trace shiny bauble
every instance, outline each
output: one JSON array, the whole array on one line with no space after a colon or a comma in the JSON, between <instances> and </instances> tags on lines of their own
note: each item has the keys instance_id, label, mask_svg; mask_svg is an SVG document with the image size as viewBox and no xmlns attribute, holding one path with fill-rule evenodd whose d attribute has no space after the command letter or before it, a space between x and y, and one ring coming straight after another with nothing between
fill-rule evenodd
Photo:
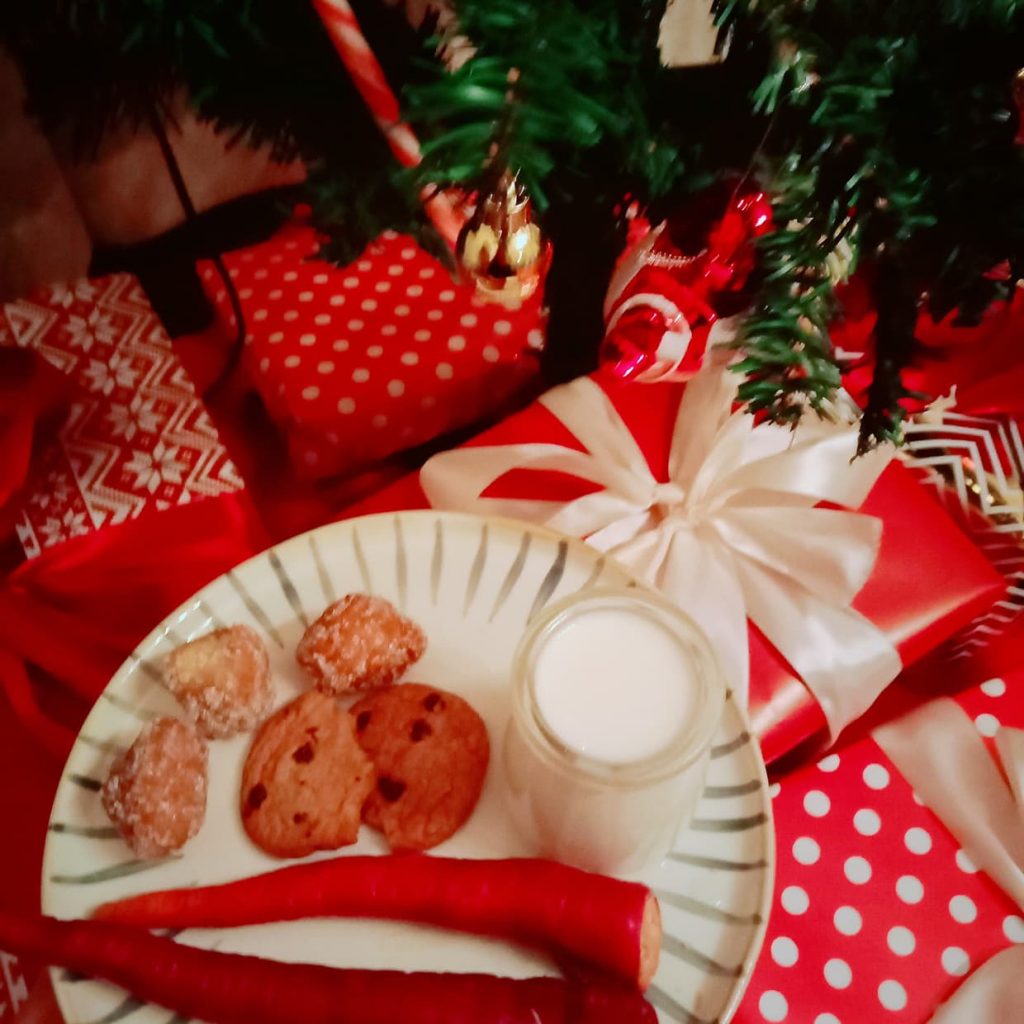
<instances>
[{"instance_id":1,"label":"shiny bauble","mask_svg":"<svg viewBox=\"0 0 1024 1024\"><path fill-rule=\"evenodd\" d=\"M476 209L460 233L456 250L456 258L462 280L473 285L478 295L485 300L515 306L530 298L542 284L550 257L550 248L533 216L530 201L513 174L505 170L492 188L478 198Z\"/></svg>"}]
</instances>

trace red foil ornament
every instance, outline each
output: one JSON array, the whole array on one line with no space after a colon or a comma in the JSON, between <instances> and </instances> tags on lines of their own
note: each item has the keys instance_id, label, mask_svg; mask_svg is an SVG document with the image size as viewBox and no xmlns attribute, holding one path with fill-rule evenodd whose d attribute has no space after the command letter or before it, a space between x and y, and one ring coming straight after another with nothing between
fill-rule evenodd
<instances>
[{"instance_id":1,"label":"red foil ornament","mask_svg":"<svg viewBox=\"0 0 1024 1024\"><path fill-rule=\"evenodd\" d=\"M598 357L601 370L616 379L645 382L664 379L687 379L700 367L711 327L744 286L756 262L753 241L773 228L771 205L764 192L751 192L729 197L725 211L717 220L707 215L708 199L704 197L674 220L659 224L625 252L612 278L605 304L606 334Z\"/></svg>"}]
</instances>

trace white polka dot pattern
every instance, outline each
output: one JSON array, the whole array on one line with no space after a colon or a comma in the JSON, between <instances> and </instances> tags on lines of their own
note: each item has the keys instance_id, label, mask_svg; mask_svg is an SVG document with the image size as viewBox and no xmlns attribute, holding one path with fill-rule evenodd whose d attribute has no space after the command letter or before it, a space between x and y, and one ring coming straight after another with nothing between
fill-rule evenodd
<instances>
[{"instance_id":1,"label":"white polka dot pattern","mask_svg":"<svg viewBox=\"0 0 1024 1024\"><path fill-rule=\"evenodd\" d=\"M1017 944L1024 943L1024 919L1016 914L1009 914L1004 919L1002 923L1002 929L1005 936L1009 941Z\"/></svg>"},{"instance_id":2,"label":"white polka dot pattern","mask_svg":"<svg viewBox=\"0 0 1024 1024\"><path fill-rule=\"evenodd\" d=\"M799 952L794 940L786 936L779 936L772 941L770 948L772 959L781 966L790 967L797 963Z\"/></svg>"},{"instance_id":3,"label":"white polka dot pattern","mask_svg":"<svg viewBox=\"0 0 1024 1024\"><path fill-rule=\"evenodd\" d=\"M916 946L916 938L913 932L903 926L898 925L891 928L887 934L887 943L891 951L898 956L906 957L912 954Z\"/></svg>"},{"instance_id":4,"label":"white polka dot pattern","mask_svg":"<svg viewBox=\"0 0 1024 1024\"><path fill-rule=\"evenodd\" d=\"M872 873L872 868L870 862L862 856L852 856L847 858L844 864L844 873L849 881L856 885L861 885L865 884L870 880Z\"/></svg>"},{"instance_id":5,"label":"white polka dot pattern","mask_svg":"<svg viewBox=\"0 0 1024 1024\"><path fill-rule=\"evenodd\" d=\"M855 814L853 818L853 824L858 833L865 836L871 836L875 835L880 831L881 825L881 820L877 812L869 808L861 808Z\"/></svg>"},{"instance_id":6,"label":"white polka dot pattern","mask_svg":"<svg viewBox=\"0 0 1024 1024\"><path fill-rule=\"evenodd\" d=\"M773 784L778 856L776 902L762 954L735 1020L740 1024L758 1024L786 1012L780 1020L816 1024L858 1024L863 1021L915 1024L929 1020L960 979L1010 942L1024 944L1024 915L983 873L925 805L915 800L912 789L871 739L861 739L787 774ZM1003 725L1024 727L1024 689L1016 699L1013 679L993 678L957 698L982 735Z\"/></svg>"},{"instance_id":7,"label":"white polka dot pattern","mask_svg":"<svg viewBox=\"0 0 1024 1024\"><path fill-rule=\"evenodd\" d=\"M941 957L941 964L944 971L951 976L958 977L966 974L970 966L970 959L965 950L956 946L949 946L942 950Z\"/></svg>"},{"instance_id":8,"label":"white polka dot pattern","mask_svg":"<svg viewBox=\"0 0 1024 1024\"><path fill-rule=\"evenodd\" d=\"M887 979L878 986L878 1000L885 1009L896 1012L903 1010L907 1003L907 995L903 986L895 980Z\"/></svg>"},{"instance_id":9,"label":"white polka dot pattern","mask_svg":"<svg viewBox=\"0 0 1024 1024\"><path fill-rule=\"evenodd\" d=\"M924 887L920 880L912 875L903 875L897 880L896 887L896 893L899 899L905 903L913 905L921 902L924 896Z\"/></svg>"},{"instance_id":10,"label":"white polka dot pattern","mask_svg":"<svg viewBox=\"0 0 1024 1024\"><path fill-rule=\"evenodd\" d=\"M316 478L343 472L356 459L375 459L480 420L527 389L538 368L537 353L543 342L540 311L542 296L516 312L496 304L480 303L470 287L454 283L448 273L407 236L380 236L354 264L340 270L312 257L316 240L310 228L292 223L267 242L224 257L237 284L251 338L245 357L269 414L290 434L290 447L299 473ZM232 313L217 276L201 263L201 278L224 323L229 325Z\"/></svg>"},{"instance_id":11,"label":"white polka dot pattern","mask_svg":"<svg viewBox=\"0 0 1024 1024\"><path fill-rule=\"evenodd\" d=\"M770 1022L780 1022L786 1019L788 1012L788 1005L784 996L776 991L770 990L763 992L758 1003L760 1014L764 1020Z\"/></svg>"},{"instance_id":12,"label":"white polka dot pattern","mask_svg":"<svg viewBox=\"0 0 1024 1024\"><path fill-rule=\"evenodd\" d=\"M986 712L979 715L975 718L975 725L981 735L987 737L994 737L999 729L1000 723L996 716Z\"/></svg>"},{"instance_id":13,"label":"white polka dot pattern","mask_svg":"<svg viewBox=\"0 0 1024 1024\"><path fill-rule=\"evenodd\" d=\"M827 795L820 790L811 790L805 795L804 802L804 809L807 814L817 818L824 817L830 811L830 801Z\"/></svg>"},{"instance_id":14,"label":"white polka dot pattern","mask_svg":"<svg viewBox=\"0 0 1024 1024\"><path fill-rule=\"evenodd\" d=\"M1000 678L994 678L981 683L979 689L987 696L995 698L1003 696L1006 692L1006 684L1004 680Z\"/></svg>"},{"instance_id":15,"label":"white polka dot pattern","mask_svg":"<svg viewBox=\"0 0 1024 1024\"><path fill-rule=\"evenodd\" d=\"M833 923L837 931L844 935L853 936L860 932L863 925L862 915L854 908L850 906L843 906L836 909L833 919Z\"/></svg>"},{"instance_id":16,"label":"white polka dot pattern","mask_svg":"<svg viewBox=\"0 0 1024 1024\"><path fill-rule=\"evenodd\" d=\"M824 965L824 976L828 984L833 988L842 990L850 986L853 976L850 966L846 961L840 958L831 958Z\"/></svg>"},{"instance_id":17,"label":"white polka dot pattern","mask_svg":"<svg viewBox=\"0 0 1024 1024\"><path fill-rule=\"evenodd\" d=\"M926 854L930 851L932 844L932 840L930 834L924 829L916 826L907 830L904 836L904 841L908 850L915 854L922 855Z\"/></svg>"},{"instance_id":18,"label":"white polka dot pattern","mask_svg":"<svg viewBox=\"0 0 1024 1024\"><path fill-rule=\"evenodd\" d=\"M809 898L805 890L798 886L789 886L782 891L781 899L782 907L789 913L795 915L800 915L806 912L810 903Z\"/></svg>"},{"instance_id":19,"label":"white polka dot pattern","mask_svg":"<svg viewBox=\"0 0 1024 1024\"><path fill-rule=\"evenodd\" d=\"M806 836L802 836L795 841L793 845L793 856L800 864L809 865L816 863L820 857L820 846L813 838Z\"/></svg>"}]
</instances>

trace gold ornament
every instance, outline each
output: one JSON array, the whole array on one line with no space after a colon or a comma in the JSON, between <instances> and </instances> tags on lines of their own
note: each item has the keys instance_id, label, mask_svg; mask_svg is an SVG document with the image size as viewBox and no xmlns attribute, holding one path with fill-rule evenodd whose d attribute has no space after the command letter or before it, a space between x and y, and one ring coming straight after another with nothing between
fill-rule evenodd
<instances>
[{"instance_id":1,"label":"gold ornament","mask_svg":"<svg viewBox=\"0 0 1024 1024\"><path fill-rule=\"evenodd\" d=\"M501 175L493 189L479 197L474 214L459 234L456 250L456 259L463 279L473 284L481 298L511 306L520 303L533 295L542 282L548 261L549 247L533 218L530 201L512 173L506 170Z\"/></svg>"}]
</instances>

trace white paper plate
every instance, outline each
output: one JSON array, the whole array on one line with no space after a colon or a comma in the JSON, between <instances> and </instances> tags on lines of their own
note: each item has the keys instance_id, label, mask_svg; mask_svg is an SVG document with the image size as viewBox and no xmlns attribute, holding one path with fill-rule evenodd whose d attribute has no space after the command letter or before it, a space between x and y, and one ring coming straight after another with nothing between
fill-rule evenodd
<instances>
[{"instance_id":1,"label":"white paper plate","mask_svg":"<svg viewBox=\"0 0 1024 1024\"><path fill-rule=\"evenodd\" d=\"M182 713L160 683L162 658L174 647L223 624L246 623L265 636L280 705L308 686L293 658L305 624L337 597L354 590L384 595L423 626L430 640L426 655L408 677L458 692L470 700L485 720L497 751L510 709L509 671L513 654L529 618L549 601L597 583L631 584L624 569L583 544L523 523L435 512L411 512L362 518L328 525L268 550L211 583L156 628L117 673L85 722L55 798L44 862L43 907L58 918L85 916L98 903L147 890L225 881L282 866L249 843L237 812L242 765L251 737L211 742L207 818L198 836L175 858L140 863L115 833L101 806L98 790L113 758L153 715ZM665 933L661 965L649 995L663 1022L725 1022L732 1016L756 959L766 927L774 874L773 828L764 765L743 713L730 698L715 745L705 792L691 826L680 834L671 857L642 877L660 897ZM286 960L413 970L479 971L516 976L556 973L549 960L507 945L421 926L360 920L316 920L235 929L186 931L178 941ZM473 858L532 854L514 832L503 811L498 756L493 756L481 801L467 824L434 853ZM170 1024L169 1011L135 1003L113 986L54 971L56 995L68 1024L123 1020L131 1024ZM384 845L373 831L366 827L346 853L384 853Z\"/></svg>"}]
</instances>

